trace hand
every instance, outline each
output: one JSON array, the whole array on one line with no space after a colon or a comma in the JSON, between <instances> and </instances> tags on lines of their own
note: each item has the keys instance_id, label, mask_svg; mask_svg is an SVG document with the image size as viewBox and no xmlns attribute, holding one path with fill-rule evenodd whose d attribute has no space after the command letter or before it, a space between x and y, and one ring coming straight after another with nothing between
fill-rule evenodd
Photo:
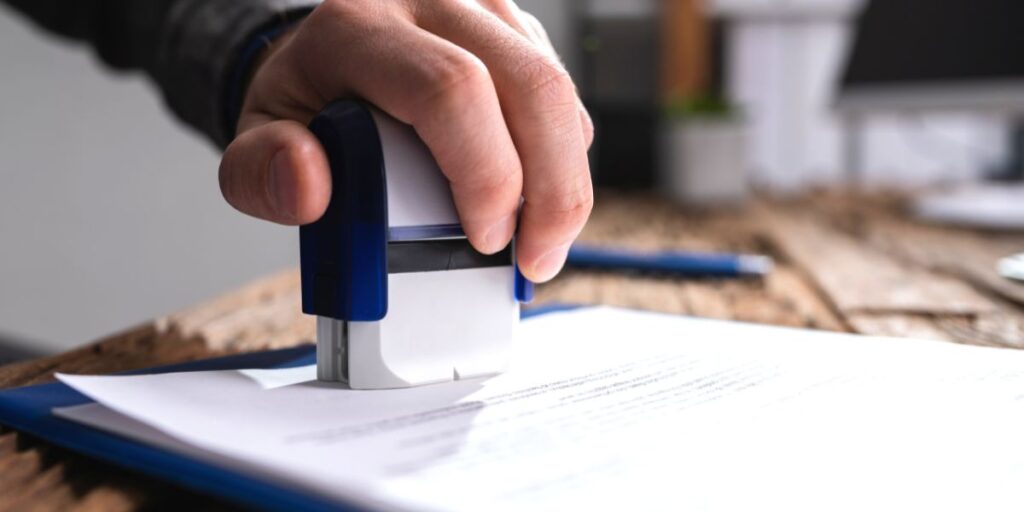
<instances>
[{"instance_id":1,"label":"hand","mask_svg":"<svg viewBox=\"0 0 1024 512\"><path fill-rule=\"evenodd\" d=\"M593 138L593 127L571 81L538 21L507 0L327 0L277 43L251 79L239 121L238 135L224 154L220 170L221 189L227 201L242 212L271 221L293 225L317 221L329 203L331 180L325 153L305 125L332 100L354 97L365 99L414 128L432 152L449 181L461 223L472 245L481 252L492 253L505 248L516 230L518 204L523 199L516 253L522 273L538 283L552 278L562 268L570 243L577 237L592 209L593 195L586 152Z\"/></svg>"}]
</instances>

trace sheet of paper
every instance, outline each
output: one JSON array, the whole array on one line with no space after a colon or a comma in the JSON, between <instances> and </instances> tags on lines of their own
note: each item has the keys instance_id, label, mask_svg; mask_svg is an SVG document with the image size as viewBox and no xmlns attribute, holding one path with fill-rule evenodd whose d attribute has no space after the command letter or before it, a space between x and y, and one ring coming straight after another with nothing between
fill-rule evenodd
<instances>
[{"instance_id":1,"label":"sheet of paper","mask_svg":"<svg viewBox=\"0 0 1024 512\"><path fill-rule=\"evenodd\" d=\"M510 372L498 377L402 390L355 391L314 381L314 367L283 370L198 372L144 376L60 376L61 380L103 404L56 410L62 416L341 500L382 508L461 510L657 510L743 510L773 508L792 510L1021 510L1024 504L1020 486L1024 473L1024 352L925 341L873 338L705 320L594 307L524 321Z\"/></svg>"}]
</instances>

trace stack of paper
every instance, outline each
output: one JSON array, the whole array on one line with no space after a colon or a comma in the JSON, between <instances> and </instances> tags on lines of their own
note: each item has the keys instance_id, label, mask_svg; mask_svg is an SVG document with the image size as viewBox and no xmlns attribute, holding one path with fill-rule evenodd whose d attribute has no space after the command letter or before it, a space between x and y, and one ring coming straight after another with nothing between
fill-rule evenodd
<instances>
[{"instance_id":1,"label":"stack of paper","mask_svg":"<svg viewBox=\"0 0 1024 512\"><path fill-rule=\"evenodd\" d=\"M769 508L815 510L1024 510L1024 440L1024 352L911 340L871 338L597 308L544 316L524 322L510 372L498 377L401 390L359 392L315 381L315 368L100 377L63 375L59 378L99 403L54 411L61 416L349 503L382 508L477 510L745 510Z\"/></svg>"}]
</instances>

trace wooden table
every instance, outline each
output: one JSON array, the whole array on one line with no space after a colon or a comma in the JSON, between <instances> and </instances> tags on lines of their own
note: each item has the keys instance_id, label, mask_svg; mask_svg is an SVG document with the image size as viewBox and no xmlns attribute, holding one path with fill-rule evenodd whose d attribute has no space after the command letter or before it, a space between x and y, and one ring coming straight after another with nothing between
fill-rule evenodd
<instances>
[{"instance_id":1,"label":"wooden table","mask_svg":"<svg viewBox=\"0 0 1024 512\"><path fill-rule=\"evenodd\" d=\"M777 269L765 279L694 280L572 271L539 288L535 305L555 302L604 304L726 319L860 333L933 338L960 343L1012 347L1024 347L1024 286L1004 280L994 270L995 262L1004 255L1024 250L1024 236L929 226L906 219L898 197L820 192L810 198L781 202L759 202L740 212L697 212L681 210L647 196L599 195L593 218L581 238L587 242L648 249L666 248L764 252L777 257ZM137 327L61 355L0 367L0 388L47 382L56 371L75 373L107 373L233 353L289 346L312 341L314 327L311 319L301 315L297 272L285 272L188 310ZM225 504L67 452L16 432L0 429L0 509L92 509L108 511L155 507L226 508Z\"/></svg>"}]
</instances>

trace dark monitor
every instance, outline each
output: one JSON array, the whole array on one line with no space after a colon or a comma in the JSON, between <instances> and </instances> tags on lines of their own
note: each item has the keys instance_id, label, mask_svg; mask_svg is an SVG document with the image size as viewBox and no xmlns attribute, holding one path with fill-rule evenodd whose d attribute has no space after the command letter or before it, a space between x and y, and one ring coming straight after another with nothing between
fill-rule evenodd
<instances>
[{"instance_id":1,"label":"dark monitor","mask_svg":"<svg viewBox=\"0 0 1024 512\"><path fill-rule=\"evenodd\" d=\"M958 109L1024 112L1024 0L872 0L858 19L856 34L841 82L838 106L845 111L869 110Z\"/></svg>"}]
</instances>

